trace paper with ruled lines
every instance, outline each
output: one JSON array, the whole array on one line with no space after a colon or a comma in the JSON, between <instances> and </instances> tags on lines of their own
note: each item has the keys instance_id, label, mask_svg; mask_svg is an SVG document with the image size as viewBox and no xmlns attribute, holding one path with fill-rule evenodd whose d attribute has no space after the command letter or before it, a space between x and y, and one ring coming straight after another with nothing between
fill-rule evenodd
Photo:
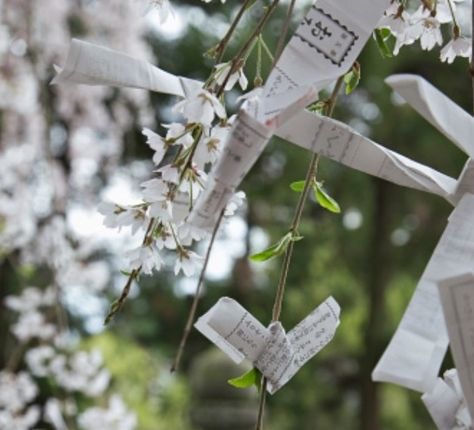
<instances>
[{"instance_id":1,"label":"paper with ruled lines","mask_svg":"<svg viewBox=\"0 0 474 430\"><path fill-rule=\"evenodd\" d=\"M328 298L288 333L286 333L280 322L272 322L267 329L263 325L237 302L231 298L223 297L213 307L196 322L195 327L233 360L238 363L247 358L268 380L267 390L272 394L288 382L301 367L331 341L339 324L340 307L332 297Z\"/></svg>"}]
</instances>

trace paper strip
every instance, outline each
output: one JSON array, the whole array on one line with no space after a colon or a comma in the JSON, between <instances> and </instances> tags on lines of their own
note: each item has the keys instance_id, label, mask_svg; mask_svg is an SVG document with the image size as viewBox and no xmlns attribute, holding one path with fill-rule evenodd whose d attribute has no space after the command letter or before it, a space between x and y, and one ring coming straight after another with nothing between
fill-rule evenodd
<instances>
[{"instance_id":1,"label":"paper strip","mask_svg":"<svg viewBox=\"0 0 474 430\"><path fill-rule=\"evenodd\" d=\"M372 374L373 380L396 383L421 392L428 392L433 388L448 345L448 339L440 302L436 285L440 281L445 278L447 273L458 273L474 267L474 195L466 194L451 214L446 228L426 268L396 332Z\"/></svg>"},{"instance_id":2,"label":"paper strip","mask_svg":"<svg viewBox=\"0 0 474 430\"><path fill-rule=\"evenodd\" d=\"M421 77L414 75L402 74L400 75L393 75L386 79L386 82L398 93L424 118L468 155L474 159L474 118L442 93Z\"/></svg>"},{"instance_id":3,"label":"paper strip","mask_svg":"<svg viewBox=\"0 0 474 430\"><path fill-rule=\"evenodd\" d=\"M423 394L422 400L436 425L439 430L451 430L454 428L456 421L456 414L461 403L459 398L451 387L442 379L438 378L432 390L428 393Z\"/></svg>"},{"instance_id":4,"label":"paper strip","mask_svg":"<svg viewBox=\"0 0 474 430\"><path fill-rule=\"evenodd\" d=\"M451 202L455 200L455 194L458 193L456 180L437 171L386 148L361 135L345 124L330 118L306 111L301 111L275 132L277 136L306 149L324 156L347 166L402 186L433 193L441 196Z\"/></svg>"},{"instance_id":5,"label":"paper strip","mask_svg":"<svg viewBox=\"0 0 474 430\"><path fill-rule=\"evenodd\" d=\"M231 298L225 297L219 300L208 312L197 320L195 327L238 364L245 358L252 362L268 380L267 390L272 394L288 382L303 365L332 340L339 322L340 307L331 296L327 299L293 329L287 335L279 322L273 322L267 329L238 303Z\"/></svg>"},{"instance_id":6,"label":"paper strip","mask_svg":"<svg viewBox=\"0 0 474 430\"><path fill-rule=\"evenodd\" d=\"M467 407L471 417L471 422L474 415L474 285L473 258L470 265L465 267L468 271L462 274L442 280L438 285L442 306L450 342L450 347L457 371ZM470 237L466 237L466 241L474 239L474 233ZM473 214L471 211L471 219Z\"/></svg>"},{"instance_id":7,"label":"paper strip","mask_svg":"<svg viewBox=\"0 0 474 430\"><path fill-rule=\"evenodd\" d=\"M385 11L390 6L390 0L359 0L355 3L342 0L318 0L311 8L288 43L274 69L271 73L264 88L264 109L259 119L266 119L275 109L272 103L265 102L267 98L286 92L299 86L311 86L318 91L335 80L349 69L366 43L370 35Z\"/></svg>"},{"instance_id":8,"label":"paper strip","mask_svg":"<svg viewBox=\"0 0 474 430\"><path fill-rule=\"evenodd\" d=\"M187 93L201 86L197 81L175 76L160 69L145 61L137 59L123 53L73 38L64 69L61 69L51 83L53 84L70 83L93 85L104 85L137 88L185 97Z\"/></svg>"}]
</instances>

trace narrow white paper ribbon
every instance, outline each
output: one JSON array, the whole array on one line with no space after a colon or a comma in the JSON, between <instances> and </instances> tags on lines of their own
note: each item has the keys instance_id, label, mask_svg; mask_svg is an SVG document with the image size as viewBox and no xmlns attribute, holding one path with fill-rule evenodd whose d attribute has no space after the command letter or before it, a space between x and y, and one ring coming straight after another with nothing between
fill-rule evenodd
<instances>
[{"instance_id":1,"label":"narrow white paper ribbon","mask_svg":"<svg viewBox=\"0 0 474 430\"><path fill-rule=\"evenodd\" d=\"M137 88L184 97L200 88L201 84L193 80L173 75L158 68L143 60L137 59L118 51L79 40L73 39L71 43L66 62L64 68L57 67L58 73L50 84L73 83L91 85L104 85Z\"/></svg>"},{"instance_id":2,"label":"narrow white paper ribbon","mask_svg":"<svg viewBox=\"0 0 474 430\"><path fill-rule=\"evenodd\" d=\"M279 322L271 323L268 328L263 325L237 302L231 298L225 297L219 300L208 312L199 318L195 325L198 330L238 364L245 359L249 360L268 380L267 389L270 394L274 393L291 379L301 367L331 341L339 324L340 307L332 297L328 298L287 334Z\"/></svg>"}]
</instances>

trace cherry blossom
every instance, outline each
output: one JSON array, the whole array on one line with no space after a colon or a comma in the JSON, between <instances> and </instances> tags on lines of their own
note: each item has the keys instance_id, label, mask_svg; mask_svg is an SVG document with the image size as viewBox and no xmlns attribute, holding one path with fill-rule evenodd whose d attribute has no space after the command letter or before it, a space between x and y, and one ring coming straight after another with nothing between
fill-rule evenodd
<instances>
[{"instance_id":1,"label":"cherry blossom","mask_svg":"<svg viewBox=\"0 0 474 430\"><path fill-rule=\"evenodd\" d=\"M178 253L178 257L176 260L174 270L175 275L178 275L181 269L186 276L192 276L199 271L202 264L202 257L192 251L180 249Z\"/></svg>"},{"instance_id":2,"label":"cherry blossom","mask_svg":"<svg viewBox=\"0 0 474 430\"><path fill-rule=\"evenodd\" d=\"M220 63L215 66L214 77L214 81L219 87L223 85L226 79L227 81L224 87L225 91L230 91L235 85L238 82L242 90L246 90L248 85L248 81L244 73L243 66L240 67L230 75L228 79L227 76L231 70L232 64L230 61L225 63Z\"/></svg>"},{"instance_id":3,"label":"cherry blossom","mask_svg":"<svg viewBox=\"0 0 474 430\"><path fill-rule=\"evenodd\" d=\"M153 245L145 245L128 251L126 254L130 262L129 266L130 270L135 270L141 267L141 271L145 274L151 274L155 270L159 271L163 263L163 261L159 253L157 248Z\"/></svg>"},{"instance_id":4,"label":"cherry blossom","mask_svg":"<svg viewBox=\"0 0 474 430\"><path fill-rule=\"evenodd\" d=\"M165 139L151 130L147 128L143 128L142 133L144 135L148 138L146 142L155 152L153 156L153 161L156 165L160 164L167 150L168 146Z\"/></svg>"},{"instance_id":5,"label":"cherry blossom","mask_svg":"<svg viewBox=\"0 0 474 430\"><path fill-rule=\"evenodd\" d=\"M224 107L215 95L206 90L202 89L191 96L178 103L174 106L173 110L182 114L189 123L200 123L207 127L210 127L216 115L223 120L227 116Z\"/></svg>"},{"instance_id":6,"label":"cherry blossom","mask_svg":"<svg viewBox=\"0 0 474 430\"><path fill-rule=\"evenodd\" d=\"M451 64L454 60L458 56L466 58L471 59L472 51L472 44L471 40L463 37L459 37L451 39L441 50L440 55L441 61Z\"/></svg>"}]
</instances>

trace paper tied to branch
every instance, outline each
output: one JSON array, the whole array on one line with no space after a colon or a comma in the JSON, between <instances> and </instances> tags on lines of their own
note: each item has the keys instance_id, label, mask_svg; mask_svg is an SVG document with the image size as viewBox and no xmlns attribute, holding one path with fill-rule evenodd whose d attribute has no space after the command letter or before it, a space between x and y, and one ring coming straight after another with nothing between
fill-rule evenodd
<instances>
[{"instance_id":1,"label":"paper tied to branch","mask_svg":"<svg viewBox=\"0 0 474 430\"><path fill-rule=\"evenodd\" d=\"M236 301L227 297L223 297L205 314L199 318L195 325L197 329L217 346L235 362L239 363L246 359L250 361L268 380L267 389L270 394L274 393L290 380L303 365L331 341L339 324L340 307L333 298L329 297L288 333L286 333L280 322L273 322L267 328L263 325Z\"/></svg>"},{"instance_id":2,"label":"paper tied to branch","mask_svg":"<svg viewBox=\"0 0 474 430\"><path fill-rule=\"evenodd\" d=\"M436 383L438 373L448 345L448 336L436 285L450 274L464 272L474 266L474 165L469 158L448 200L457 205L449 218L448 224L416 288L413 296L393 337L374 370L372 376L374 380L396 383L421 392L429 392ZM469 155L472 155L472 144L469 135L474 120L445 96L421 78L413 75L403 75L389 78L388 83L407 100L419 113Z\"/></svg>"},{"instance_id":3,"label":"paper tied to branch","mask_svg":"<svg viewBox=\"0 0 474 430\"><path fill-rule=\"evenodd\" d=\"M301 111L276 131L277 136L304 148L352 168L386 180L399 185L439 195L451 202L455 200L455 196L457 192L457 181L454 179L420 163L414 161L406 157L380 145L361 135L347 125L336 120L306 111Z\"/></svg>"},{"instance_id":4,"label":"paper tied to branch","mask_svg":"<svg viewBox=\"0 0 474 430\"><path fill-rule=\"evenodd\" d=\"M200 88L201 84L196 81L171 74L162 70L143 60L137 59L123 53L77 39L72 39L66 62L64 68L56 67L58 72L51 84L72 83L91 85L104 85L137 88L184 97Z\"/></svg>"},{"instance_id":5,"label":"paper tied to branch","mask_svg":"<svg viewBox=\"0 0 474 430\"><path fill-rule=\"evenodd\" d=\"M438 378L432 390L422 395L422 400L436 425L439 430L472 430L472 422L467 409L457 370L451 369L444 373L443 378Z\"/></svg>"},{"instance_id":6,"label":"paper tied to branch","mask_svg":"<svg viewBox=\"0 0 474 430\"><path fill-rule=\"evenodd\" d=\"M474 255L471 255L471 262L470 266L466 266L464 272L446 272L452 274L438 283L439 293L449 338L451 351L457 371L459 375L459 379L466 405L472 421L474 423L474 271ZM474 231L464 240L474 242ZM471 219L474 213L471 211ZM474 209L474 203L471 208Z\"/></svg>"},{"instance_id":7,"label":"paper tied to branch","mask_svg":"<svg viewBox=\"0 0 474 430\"><path fill-rule=\"evenodd\" d=\"M300 111L314 99L316 93L312 87L300 87L291 91L294 101L261 124L251 113L258 109L258 102L247 101L239 112L229 133L224 143L222 153L209 175L209 180L205 189L198 199L188 218L189 223L201 229L210 230L215 226L218 216L225 207L237 188L259 157L275 130L293 116L295 112ZM281 99L281 94L274 98Z\"/></svg>"},{"instance_id":8,"label":"paper tied to branch","mask_svg":"<svg viewBox=\"0 0 474 430\"><path fill-rule=\"evenodd\" d=\"M300 109L314 94L309 87L299 87L291 90L292 96L301 98L278 114L282 104L288 102L285 94L278 94L272 97L277 115L263 124L254 119L258 117L259 103L247 104L241 114L241 123L236 123L226 143L223 157L217 165L212 185L204 192L200 208L191 217L195 224L209 226L215 221L208 213L218 214L264 148L273 131L277 136L297 145L353 168L403 186L437 194L454 203L466 192L474 192L474 167L468 162L462 175L463 181L458 181L382 146L361 135L343 123ZM59 83L69 82L93 85L108 84L118 86L133 86L183 97L201 87L203 83L170 74L146 62L132 58L119 52L78 40L73 40L70 49L66 66L52 82ZM425 93L430 92L428 83L416 85L425 89ZM154 76L154 85L150 84L149 74ZM449 104L443 98L443 105ZM121 70L124 64L127 70Z\"/></svg>"},{"instance_id":9,"label":"paper tied to branch","mask_svg":"<svg viewBox=\"0 0 474 430\"><path fill-rule=\"evenodd\" d=\"M394 336L374 370L372 376L374 380L379 381L391 382L422 392L429 392L436 382L438 373L448 345L448 336L437 289L437 283L445 279L447 274L463 272L474 267L474 194L466 194L461 200L449 217L448 224L421 278Z\"/></svg>"},{"instance_id":10,"label":"paper tied to branch","mask_svg":"<svg viewBox=\"0 0 474 430\"><path fill-rule=\"evenodd\" d=\"M275 131L287 121L316 99L319 90L339 77L351 67L383 13L389 6L390 0L375 1L371 0L361 0L353 4L343 0L317 0L299 26L270 75L263 89L263 94L255 99L252 107L249 103L244 104L236 118L234 127L226 143L225 148L217 165L211 173L215 184L230 184L228 190L235 189L240 183L253 165ZM209 230L213 228L221 208L215 208L205 200L216 192L212 191L201 195L188 221L197 227ZM240 155L245 146L251 147L245 158ZM212 208L218 212L207 212L202 208ZM240 130L246 130L243 135ZM242 142L242 136L247 140ZM230 194L226 192L222 196Z\"/></svg>"}]
</instances>

